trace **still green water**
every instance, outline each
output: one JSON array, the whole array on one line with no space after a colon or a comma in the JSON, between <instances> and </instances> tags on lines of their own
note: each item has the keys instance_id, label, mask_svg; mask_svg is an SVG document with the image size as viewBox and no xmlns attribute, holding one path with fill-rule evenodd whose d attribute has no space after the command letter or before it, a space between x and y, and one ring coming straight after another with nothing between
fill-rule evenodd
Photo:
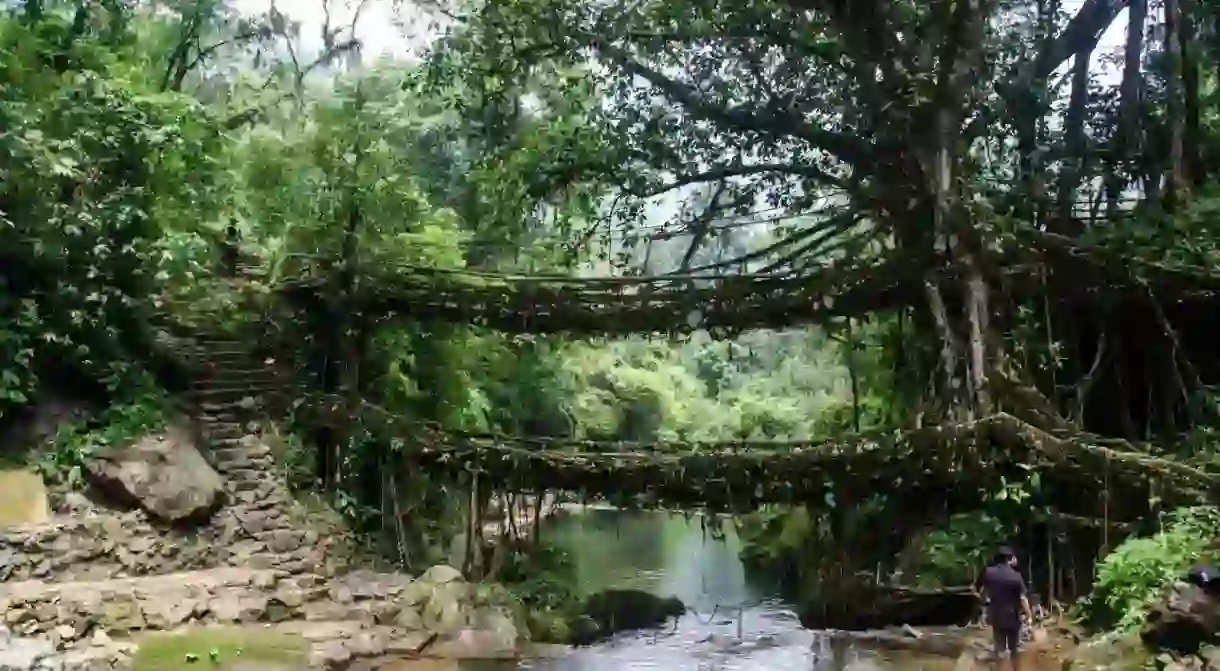
<instances>
[{"instance_id":1,"label":"still green water","mask_svg":"<svg viewBox=\"0 0 1220 671\"><path fill-rule=\"evenodd\" d=\"M829 642L825 637L801 627L792 607L766 579L749 580L739 557L740 543L729 520L709 520L724 532L719 538L706 532L703 518L660 512L635 512L588 508L546 522L543 537L565 549L574 559L583 591L593 592L609 588L639 588L661 596L676 595L692 610L667 629L623 633L594 646L578 648L562 658L524 662L517 668L544 671L872 671L899 669L952 669L952 661L888 657L882 653Z\"/></svg>"}]
</instances>

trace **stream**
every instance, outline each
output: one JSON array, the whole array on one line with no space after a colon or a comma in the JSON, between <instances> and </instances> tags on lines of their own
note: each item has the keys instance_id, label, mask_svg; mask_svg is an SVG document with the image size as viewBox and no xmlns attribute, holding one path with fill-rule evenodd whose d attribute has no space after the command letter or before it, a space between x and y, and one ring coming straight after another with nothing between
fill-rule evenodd
<instances>
[{"instance_id":1,"label":"stream","mask_svg":"<svg viewBox=\"0 0 1220 671\"><path fill-rule=\"evenodd\" d=\"M608 671L612 670L723 671L867 671L897 669L953 669L953 659L917 659L909 653L874 651L830 640L801 626L792 605L779 596L777 587L748 580L739 556L740 544L728 519L711 521L726 531L722 538L712 538L698 516L687 518L677 513L624 511L595 508L578 509L544 523L543 535L572 555L583 591L590 593L610 588L642 589L661 596L675 595L685 601L689 612L668 629L623 633L593 646L578 648L563 657L522 662L518 668L539 671Z\"/></svg>"}]
</instances>

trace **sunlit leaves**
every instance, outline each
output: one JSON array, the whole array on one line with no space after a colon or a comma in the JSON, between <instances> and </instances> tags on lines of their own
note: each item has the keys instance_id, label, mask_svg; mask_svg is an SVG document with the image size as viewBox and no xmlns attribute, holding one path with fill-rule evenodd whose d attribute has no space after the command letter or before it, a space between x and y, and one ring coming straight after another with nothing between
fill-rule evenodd
<instances>
[{"instance_id":1,"label":"sunlit leaves","mask_svg":"<svg viewBox=\"0 0 1220 671\"><path fill-rule=\"evenodd\" d=\"M64 17L49 13L43 22L28 25L7 17L0 20L0 63L7 86L0 100L0 125L7 131L0 139L7 160L0 186L0 209L8 225L0 228L0 246L4 251L4 301L0 301L0 342L8 400L18 402L36 387L38 369L52 362L58 367L74 368L102 383L121 384L124 362L137 359L130 350L140 340L141 315L161 276L148 266L167 223L190 225L180 218L188 201L197 207L207 201L208 170L201 160L215 134L205 113L189 98L147 90L126 57L124 36L100 29L110 15L91 16L75 39L65 39ZM17 356L32 348L39 356Z\"/></svg>"}]
</instances>

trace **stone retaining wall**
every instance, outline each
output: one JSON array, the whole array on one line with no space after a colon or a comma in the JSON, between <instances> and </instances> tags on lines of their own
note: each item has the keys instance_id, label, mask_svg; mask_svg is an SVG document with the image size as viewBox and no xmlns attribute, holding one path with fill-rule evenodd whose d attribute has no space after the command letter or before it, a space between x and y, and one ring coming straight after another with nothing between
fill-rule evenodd
<instances>
[{"instance_id":1,"label":"stone retaining wall","mask_svg":"<svg viewBox=\"0 0 1220 671\"><path fill-rule=\"evenodd\" d=\"M142 631L171 631L182 627L213 624L305 627L314 650L314 667L340 668L355 657L419 654L432 644L449 650L477 632L483 643L479 655L510 655L518 643L518 627L507 596L501 589L467 584L455 569L438 565L416 580L404 575L359 571L328 579L313 575L293 575L283 571L229 568L158 576L78 583L17 582L0 585L1 634L32 642L26 648L41 646L41 657L28 668L94 668L85 666L56 666L51 662L72 658L94 663L102 659L115 668L123 668L134 646L123 638Z\"/></svg>"},{"instance_id":2,"label":"stone retaining wall","mask_svg":"<svg viewBox=\"0 0 1220 671\"><path fill-rule=\"evenodd\" d=\"M50 581L102 580L116 577L154 575L196 569L230 566L303 572L325 572L327 550L335 538L320 539L318 531L298 528L278 501L265 501L220 510L208 525L187 532L154 523L144 511L86 513L70 516L59 516L45 524L0 528L0 581L39 579Z\"/></svg>"}]
</instances>

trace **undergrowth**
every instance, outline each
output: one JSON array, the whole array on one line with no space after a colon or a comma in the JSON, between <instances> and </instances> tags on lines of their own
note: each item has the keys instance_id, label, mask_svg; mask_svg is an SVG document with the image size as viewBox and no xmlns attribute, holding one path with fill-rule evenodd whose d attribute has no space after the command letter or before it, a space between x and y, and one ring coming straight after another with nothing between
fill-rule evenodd
<instances>
[{"instance_id":1,"label":"undergrowth","mask_svg":"<svg viewBox=\"0 0 1220 671\"><path fill-rule=\"evenodd\" d=\"M34 466L47 481L63 483L75 489L83 483L84 468L90 458L108 448L126 445L147 435L165 429L171 414L171 407L167 397L154 391L145 391L133 397L130 401L112 405L95 417L65 423L60 426L46 449L38 453Z\"/></svg>"},{"instance_id":2,"label":"undergrowth","mask_svg":"<svg viewBox=\"0 0 1220 671\"><path fill-rule=\"evenodd\" d=\"M1150 607L1164 597L1176 580L1180 580L1192 564L1216 560L1217 554L1216 538L1220 535L1220 510L1210 505L1180 509L1166 515L1162 530L1153 536L1128 538L1097 564L1097 575L1092 592L1081 604L1083 613L1092 627L1121 634L1135 632L1144 621Z\"/></svg>"},{"instance_id":3,"label":"undergrowth","mask_svg":"<svg viewBox=\"0 0 1220 671\"><path fill-rule=\"evenodd\" d=\"M531 639L538 642L568 643L571 626L578 617L582 600L578 592L575 567L572 557L559 548L544 544L522 548L509 554L498 579L525 608Z\"/></svg>"}]
</instances>

